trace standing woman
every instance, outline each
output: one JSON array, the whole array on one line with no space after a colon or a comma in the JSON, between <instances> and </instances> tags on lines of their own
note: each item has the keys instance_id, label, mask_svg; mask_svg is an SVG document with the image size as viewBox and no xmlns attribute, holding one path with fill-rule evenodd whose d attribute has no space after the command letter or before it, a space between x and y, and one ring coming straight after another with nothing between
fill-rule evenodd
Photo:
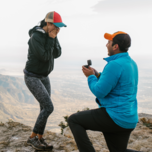
<instances>
[{"instance_id":1,"label":"standing woman","mask_svg":"<svg viewBox=\"0 0 152 152\"><path fill-rule=\"evenodd\" d=\"M28 88L37 100L39 102L40 108L40 114L39 114L32 132L26 143L30 145L34 148L38 150L49 150L53 148L53 146L46 143L43 137L44 132L48 117L53 111L54 107L50 97L51 93L51 89L49 77L48 78L49 73L53 70L54 66L54 59L59 57L61 54L61 48L57 38L57 34L59 33L60 29L60 27L66 27L66 26L62 21L61 17L57 12L53 11L47 14L44 20L41 21L40 26L36 26L29 31L29 34L30 38L28 42L29 47L28 52L28 58L24 71L25 77L25 82Z\"/></svg>"}]
</instances>

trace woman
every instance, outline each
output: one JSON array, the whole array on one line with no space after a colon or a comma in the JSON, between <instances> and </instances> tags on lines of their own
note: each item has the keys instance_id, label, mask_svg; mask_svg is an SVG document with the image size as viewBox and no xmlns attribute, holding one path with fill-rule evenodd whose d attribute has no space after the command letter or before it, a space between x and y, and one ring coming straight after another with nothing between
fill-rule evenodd
<instances>
[{"instance_id":1,"label":"woman","mask_svg":"<svg viewBox=\"0 0 152 152\"><path fill-rule=\"evenodd\" d=\"M51 99L50 100L51 90L50 81L48 76L51 71L53 70L54 66L54 59L59 57L61 54L61 48L57 38L57 34L59 33L60 29L60 27L66 27L66 26L62 21L61 17L57 12L53 11L54 12L50 12L46 15L45 19L41 21L40 26L36 26L29 31L30 38L28 42L29 47L28 52L28 58L24 71L25 77L25 82L28 88L40 104L40 113L34 126L33 131L30 137L28 138L27 143L37 150L49 150L53 148L53 146L46 143L43 137L44 132L48 117L52 113L54 108Z\"/></svg>"}]
</instances>

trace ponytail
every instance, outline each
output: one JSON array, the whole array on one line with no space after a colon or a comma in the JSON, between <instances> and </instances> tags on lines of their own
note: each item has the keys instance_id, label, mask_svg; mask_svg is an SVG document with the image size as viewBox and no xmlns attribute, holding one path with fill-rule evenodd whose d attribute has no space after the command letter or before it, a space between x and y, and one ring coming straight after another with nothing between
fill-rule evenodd
<instances>
[{"instance_id":1,"label":"ponytail","mask_svg":"<svg viewBox=\"0 0 152 152\"><path fill-rule=\"evenodd\" d=\"M48 24L44 21L46 20L44 18L41 22L40 20L40 27L42 28Z\"/></svg>"}]
</instances>

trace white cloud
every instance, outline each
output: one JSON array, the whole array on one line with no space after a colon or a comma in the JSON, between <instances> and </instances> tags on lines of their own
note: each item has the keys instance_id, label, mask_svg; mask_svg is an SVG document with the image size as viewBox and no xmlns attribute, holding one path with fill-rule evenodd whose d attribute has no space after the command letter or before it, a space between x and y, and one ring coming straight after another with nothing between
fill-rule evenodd
<instances>
[{"instance_id":1,"label":"white cloud","mask_svg":"<svg viewBox=\"0 0 152 152\"><path fill-rule=\"evenodd\" d=\"M38 0L12 0L6 0L1 3L0 7L0 11L1 29L3 29L1 32L1 45L5 46L9 44L9 45L13 45L13 44L17 45L22 43L27 42L28 36L28 30L33 26L38 24L45 16L47 12L55 10L56 12L60 13L64 21L65 16L73 18L75 14L76 15L80 16L80 18L84 15L89 15L94 13L91 8L94 5L100 0L48 0L42 0L44 1Z\"/></svg>"},{"instance_id":2,"label":"white cloud","mask_svg":"<svg viewBox=\"0 0 152 152\"><path fill-rule=\"evenodd\" d=\"M152 23L151 24L152 16L152 12L143 14L136 12L136 7L133 14L119 14L115 15L111 12L110 14L98 14L92 10L94 5L98 6L98 2L101 4L100 0L42 0L25 0L7 0L2 2L0 9L1 29L1 42L0 46L6 47L11 46L27 46L27 42L29 38L28 34L28 30L37 24L41 20L45 17L46 13L52 10L54 10L60 13L62 17L64 23L67 24L67 28L62 28L59 34L59 40L62 46L71 46L71 50L76 46L78 46L77 56L83 49L80 48L93 47L105 47L106 41L103 37L105 32L114 32L120 30L127 32L131 35L132 41L131 52L140 54L152 54L150 49L152 30L151 31ZM111 2L113 0L105 0L104 3ZM2 48L0 52L4 53ZM135 0L131 4L135 4ZM13 52L6 52L11 54ZM127 2L131 3L131 1ZM106 10L106 6L104 9Z\"/></svg>"},{"instance_id":3,"label":"white cloud","mask_svg":"<svg viewBox=\"0 0 152 152\"><path fill-rule=\"evenodd\" d=\"M62 1L62 3L55 3L52 8L54 7L55 9L56 10L60 12L65 16L79 15L83 15L87 14L87 15L91 14L95 14L95 11L94 13L91 7L98 3L100 1L98 0L64 0L66 1Z\"/></svg>"},{"instance_id":4,"label":"white cloud","mask_svg":"<svg viewBox=\"0 0 152 152\"><path fill-rule=\"evenodd\" d=\"M122 14L127 13L125 14L138 13L143 13L147 12L152 11L152 1L150 0L103 0L105 1L101 1L94 6L93 9L95 11L99 13L103 13L110 14L112 13L113 15L117 13L118 14Z\"/></svg>"}]
</instances>

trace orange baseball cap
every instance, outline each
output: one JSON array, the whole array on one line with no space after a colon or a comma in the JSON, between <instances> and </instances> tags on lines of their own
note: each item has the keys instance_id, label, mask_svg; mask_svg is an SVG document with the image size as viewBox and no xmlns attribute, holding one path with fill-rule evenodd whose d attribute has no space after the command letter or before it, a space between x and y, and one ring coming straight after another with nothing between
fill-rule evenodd
<instances>
[{"instance_id":1,"label":"orange baseball cap","mask_svg":"<svg viewBox=\"0 0 152 152\"><path fill-rule=\"evenodd\" d=\"M120 31L117 32L113 34L106 33L104 34L104 38L108 40L113 40L113 39L116 35L123 34L127 34L127 33Z\"/></svg>"}]
</instances>

